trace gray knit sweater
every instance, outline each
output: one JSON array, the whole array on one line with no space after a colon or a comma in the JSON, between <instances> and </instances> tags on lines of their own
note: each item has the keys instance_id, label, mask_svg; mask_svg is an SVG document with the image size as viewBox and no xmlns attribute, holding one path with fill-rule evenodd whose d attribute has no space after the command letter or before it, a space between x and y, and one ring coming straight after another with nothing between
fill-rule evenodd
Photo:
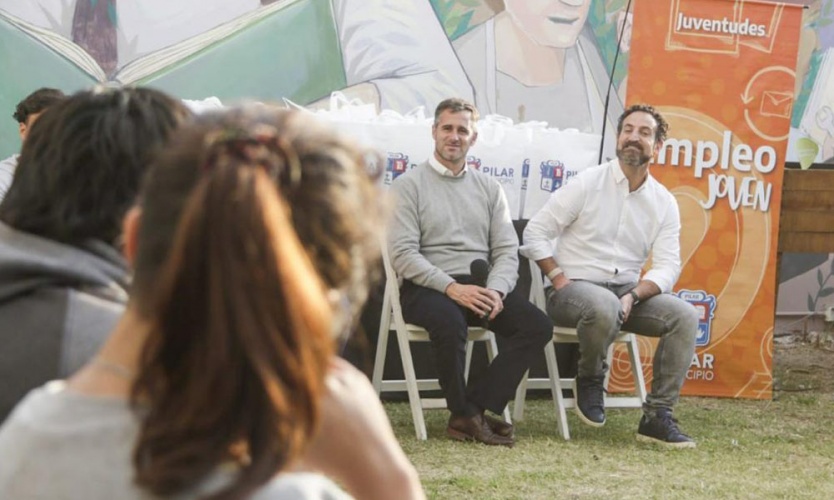
<instances>
[{"instance_id":1,"label":"gray knit sweater","mask_svg":"<svg viewBox=\"0 0 834 500\"><path fill-rule=\"evenodd\" d=\"M389 236L392 264L398 275L419 285L443 292L454 280L451 275L470 275L470 263L476 259L488 260L491 268L486 286L507 295L514 288L518 277L518 239L513 226L506 198L500 185L492 178L470 167L461 177L447 177L441 175L426 162L396 179L392 186L397 204Z\"/></svg>"}]
</instances>

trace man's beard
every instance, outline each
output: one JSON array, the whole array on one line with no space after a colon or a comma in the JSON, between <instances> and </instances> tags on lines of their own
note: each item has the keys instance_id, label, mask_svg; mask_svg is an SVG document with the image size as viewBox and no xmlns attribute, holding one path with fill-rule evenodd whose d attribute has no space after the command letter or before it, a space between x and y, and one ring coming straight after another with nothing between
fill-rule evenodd
<instances>
[{"instance_id":1,"label":"man's beard","mask_svg":"<svg viewBox=\"0 0 834 500\"><path fill-rule=\"evenodd\" d=\"M452 163L456 163L462 160L465 160L468 150L465 152L463 148L459 148L457 153L450 153L446 152L445 148L436 149L437 155L443 160Z\"/></svg>"},{"instance_id":2,"label":"man's beard","mask_svg":"<svg viewBox=\"0 0 834 500\"><path fill-rule=\"evenodd\" d=\"M628 149L629 144L627 144L617 150L617 156L621 163L629 166L636 167L646 164L651 160L651 156L647 155L640 149Z\"/></svg>"}]
</instances>

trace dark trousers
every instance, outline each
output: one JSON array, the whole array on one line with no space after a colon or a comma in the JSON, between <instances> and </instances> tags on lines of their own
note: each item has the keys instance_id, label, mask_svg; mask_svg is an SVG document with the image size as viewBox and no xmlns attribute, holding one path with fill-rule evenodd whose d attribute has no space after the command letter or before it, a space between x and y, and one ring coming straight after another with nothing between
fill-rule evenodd
<instances>
[{"instance_id":1,"label":"dark trousers","mask_svg":"<svg viewBox=\"0 0 834 500\"><path fill-rule=\"evenodd\" d=\"M490 365L485 376L467 390L464 374L467 325L483 326L483 320L467 309L461 307L443 293L405 281L401 289L401 302L405 321L423 327L428 331L440 382L449 409L453 415L472 416L487 409L499 415L514 393L524 374L536 357L540 355L544 347L552 338L552 321L515 289L504 298L504 309L488 325L490 330L503 337L501 349ZM465 283L467 277L456 277L458 282Z\"/></svg>"}]
</instances>

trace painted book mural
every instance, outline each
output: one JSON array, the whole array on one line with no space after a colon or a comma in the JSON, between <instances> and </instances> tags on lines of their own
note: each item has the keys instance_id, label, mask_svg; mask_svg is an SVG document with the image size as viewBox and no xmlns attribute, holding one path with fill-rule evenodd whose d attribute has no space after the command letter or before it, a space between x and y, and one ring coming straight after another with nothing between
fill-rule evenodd
<instances>
[{"instance_id":1,"label":"painted book mural","mask_svg":"<svg viewBox=\"0 0 834 500\"><path fill-rule=\"evenodd\" d=\"M49 85L72 91L97 81L152 84L193 100L215 95L226 101L244 97L259 99L289 99L304 106L325 97L332 90L342 90L382 108L406 112L417 106L431 107L448 94L473 98L485 114L497 113L519 121L542 120L557 128L575 128L582 132L600 133L604 123L608 131L621 110L627 88L633 15L626 12L629 0L526 1L522 0L243 0L232 2L217 0L147 0L132 2L117 0L0 0L0 64L14 75L0 83L0 109L10 109L34 87ZM787 159L807 165L834 160L834 62L834 0L786 0L788 4L804 5L791 114L791 130ZM0 122L0 155L8 155L18 148L13 122ZM613 143L607 133L606 156L613 156Z\"/></svg>"},{"instance_id":2,"label":"painted book mural","mask_svg":"<svg viewBox=\"0 0 834 500\"><path fill-rule=\"evenodd\" d=\"M0 110L12 110L19 100L37 87L52 86L70 92L99 82L148 84L190 100L215 96L228 103L238 99L275 100L288 99L304 106L327 98L334 89L384 108L405 112L417 106L431 107L450 94L473 99L472 91L452 47L428 1L368 0L215 0L145 0L133 2L114 0L0 0L0 64L6 76L0 84ZM14 121L0 121L0 155L7 156L19 148Z\"/></svg>"}]
</instances>

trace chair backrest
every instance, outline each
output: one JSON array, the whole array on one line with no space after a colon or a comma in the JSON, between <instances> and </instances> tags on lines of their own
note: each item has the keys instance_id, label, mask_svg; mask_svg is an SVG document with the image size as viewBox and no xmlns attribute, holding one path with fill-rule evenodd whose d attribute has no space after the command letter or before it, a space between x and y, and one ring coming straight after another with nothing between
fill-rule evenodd
<instances>
[{"instance_id":1,"label":"chair backrest","mask_svg":"<svg viewBox=\"0 0 834 500\"><path fill-rule=\"evenodd\" d=\"M398 278L391 262L387 240L384 235L381 242L382 256L385 275L385 288L383 300L382 318L386 328L392 318L397 325L406 325L402 315L402 310L400 301L399 282Z\"/></svg>"},{"instance_id":2,"label":"chair backrest","mask_svg":"<svg viewBox=\"0 0 834 500\"><path fill-rule=\"evenodd\" d=\"M544 290L545 284L545 278L538 265L534 260L530 259L529 262L531 278L530 293L529 301L532 303L542 311L546 311L546 302Z\"/></svg>"}]
</instances>

